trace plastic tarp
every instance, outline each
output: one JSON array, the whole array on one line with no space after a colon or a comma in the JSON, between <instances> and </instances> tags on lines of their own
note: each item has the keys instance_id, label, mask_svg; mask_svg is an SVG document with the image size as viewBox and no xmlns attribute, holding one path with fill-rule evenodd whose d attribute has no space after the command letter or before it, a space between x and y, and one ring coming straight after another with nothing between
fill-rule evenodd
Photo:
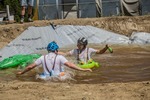
<instances>
[{"instance_id":1,"label":"plastic tarp","mask_svg":"<svg viewBox=\"0 0 150 100\"><path fill-rule=\"evenodd\" d=\"M150 44L150 34L148 33L142 32L138 32L136 33L132 33L131 37L130 38L132 44L142 44L140 45L145 44Z\"/></svg>"},{"instance_id":2,"label":"plastic tarp","mask_svg":"<svg viewBox=\"0 0 150 100\"><path fill-rule=\"evenodd\" d=\"M62 42L63 44L67 44L68 45L76 43L77 39L80 37L86 37L88 39L88 43L96 43L107 44L105 43L112 44L128 44L130 42L129 38L123 35L118 34L111 32L105 30L90 26L77 26L67 25L63 25L65 26L60 26L56 27L57 34L58 33L60 33L59 36L60 37L64 39Z\"/></svg>"},{"instance_id":3,"label":"plastic tarp","mask_svg":"<svg viewBox=\"0 0 150 100\"><path fill-rule=\"evenodd\" d=\"M42 50L46 50L46 48L49 42L54 41L56 41L61 49L67 46L76 45L77 39L81 37L85 37L87 38L89 43L100 44L129 44L133 43L142 44L150 44L150 34L148 33L135 33L130 37L129 37L111 32L107 31L103 29L98 28L91 26L82 26L64 25L57 25L55 28L55 30L50 24L49 26L41 27L30 27L26 30L19 36L5 47L0 50L0 53L2 57L1 60L17 54L28 54L40 52Z\"/></svg>"},{"instance_id":4,"label":"plastic tarp","mask_svg":"<svg viewBox=\"0 0 150 100\"><path fill-rule=\"evenodd\" d=\"M131 16L140 15L141 13L141 5L139 1L140 0L121 0L122 10L123 15L126 15Z\"/></svg>"},{"instance_id":5,"label":"plastic tarp","mask_svg":"<svg viewBox=\"0 0 150 100\"><path fill-rule=\"evenodd\" d=\"M44 27L30 27L26 30L19 36L14 40L11 42L5 47L1 49L2 59L18 54L29 54L40 51L41 50L46 49L46 47L48 43L56 38L56 36L55 32L51 26L48 26Z\"/></svg>"}]
</instances>

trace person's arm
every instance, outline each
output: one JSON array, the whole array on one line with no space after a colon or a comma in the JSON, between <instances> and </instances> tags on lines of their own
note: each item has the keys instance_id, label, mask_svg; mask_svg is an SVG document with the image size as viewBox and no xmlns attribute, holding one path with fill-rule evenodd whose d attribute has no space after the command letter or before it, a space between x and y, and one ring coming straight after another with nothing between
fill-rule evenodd
<instances>
[{"instance_id":1,"label":"person's arm","mask_svg":"<svg viewBox=\"0 0 150 100\"><path fill-rule=\"evenodd\" d=\"M92 72L92 70L90 69L85 69L81 68L70 62L67 62L63 64L71 68L82 71L88 71Z\"/></svg>"},{"instance_id":2,"label":"person's arm","mask_svg":"<svg viewBox=\"0 0 150 100\"><path fill-rule=\"evenodd\" d=\"M67 54L64 52L58 51L57 54L65 56Z\"/></svg>"},{"instance_id":3,"label":"person's arm","mask_svg":"<svg viewBox=\"0 0 150 100\"><path fill-rule=\"evenodd\" d=\"M71 55L70 52L66 52L66 53L58 51L57 54L65 56L70 56Z\"/></svg>"},{"instance_id":4,"label":"person's arm","mask_svg":"<svg viewBox=\"0 0 150 100\"><path fill-rule=\"evenodd\" d=\"M100 54L101 54L105 53L108 48L109 48L107 44L102 50L99 50L95 53Z\"/></svg>"},{"instance_id":5,"label":"person's arm","mask_svg":"<svg viewBox=\"0 0 150 100\"><path fill-rule=\"evenodd\" d=\"M34 62L33 64L31 64L25 68L25 70L21 72L18 72L17 75L20 75L25 73L29 71L37 66Z\"/></svg>"}]
</instances>

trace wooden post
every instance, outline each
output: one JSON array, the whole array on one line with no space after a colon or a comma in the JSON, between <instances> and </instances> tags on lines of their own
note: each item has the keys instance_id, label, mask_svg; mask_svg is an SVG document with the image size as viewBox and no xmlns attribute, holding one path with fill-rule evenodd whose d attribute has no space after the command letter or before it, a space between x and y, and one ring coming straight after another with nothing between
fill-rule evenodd
<instances>
[{"instance_id":1,"label":"wooden post","mask_svg":"<svg viewBox=\"0 0 150 100\"><path fill-rule=\"evenodd\" d=\"M39 0L36 0L36 5L34 14L33 19L34 20L38 20L39 19L38 16L38 10L39 4Z\"/></svg>"}]
</instances>

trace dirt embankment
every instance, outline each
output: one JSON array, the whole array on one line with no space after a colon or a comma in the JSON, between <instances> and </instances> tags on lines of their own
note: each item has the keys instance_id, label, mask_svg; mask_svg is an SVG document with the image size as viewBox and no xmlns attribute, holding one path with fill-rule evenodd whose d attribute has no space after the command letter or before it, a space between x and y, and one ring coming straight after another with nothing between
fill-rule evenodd
<instances>
[{"instance_id":1,"label":"dirt embankment","mask_svg":"<svg viewBox=\"0 0 150 100\"><path fill-rule=\"evenodd\" d=\"M56 83L47 83L33 82L29 82L11 81L13 82L5 83L1 83L0 81L0 94L1 100L45 100L149 100L150 96L150 82L144 82L124 83L115 83L95 84L82 84Z\"/></svg>"},{"instance_id":2,"label":"dirt embankment","mask_svg":"<svg viewBox=\"0 0 150 100\"><path fill-rule=\"evenodd\" d=\"M49 20L51 21L45 20L39 21L35 21L31 23L27 23L21 24L17 23L2 25L0 25L0 48L4 47L7 44L14 39L19 35L26 29L30 26L45 26L50 24L50 22L51 22L57 25L89 25L104 29L110 31L115 32L117 33L127 35L125 36L130 36L132 32L149 32L150 34L150 16L138 16L136 17L110 17L94 18L76 19L72 19L54 20Z\"/></svg>"}]
</instances>

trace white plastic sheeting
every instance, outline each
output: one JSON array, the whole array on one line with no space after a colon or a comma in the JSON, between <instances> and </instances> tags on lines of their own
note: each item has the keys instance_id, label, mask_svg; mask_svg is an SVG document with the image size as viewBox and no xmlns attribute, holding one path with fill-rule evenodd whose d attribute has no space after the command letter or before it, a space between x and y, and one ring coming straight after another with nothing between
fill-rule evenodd
<instances>
[{"instance_id":1,"label":"white plastic sheeting","mask_svg":"<svg viewBox=\"0 0 150 100\"><path fill-rule=\"evenodd\" d=\"M142 44L140 45L146 44L150 44L150 34L149 33L141 32L136 32L138 33L133 33L130 38L132 44Z\"/></svg>"},{"instance_id":2,"label":"white plastic sheeting","mask_svg":"<svg viewBox=\"0 0 150 100\"><path fill-rule=\"evenodd\" d=\"M26 30L19 36L5 47L0 50L0 52L2 55L2 59L18 54L29 54L38 52L42 50L46 50L46 48L49 42L54 41L56 41L58 44L60 48L76 44L78 38L82 37L86 37L87 38L89 43L108 44L129 44L133 43L140 44L150 44L150 34L148 33L134 33L130 38L123 35L118 34L94 27L90 26L82 26L64 25L59 25L53 29L53 28L50 24L49 26L41 27L30 27Z\"/></svg>"},{"instance_id":3,"label":"white plastic sheeting","mask_svg":"<svg viewBox=\"0 0 150 100\"><path fill-rule=\"evenodd\" d=\"M78 38L80 37L84 37L88 39L88 43L96 43L107 44L105 43L110 44L128 44L130 42L129 38L123 35L121 35L111 32L105 30L90 26L76 26L66 25L64 26L59 26L55 28L56 32L61 34L59 34L59 37L62 37L63 40L62 41L65 45L67 42L68 46L71 42L72 44L76 43Z\"/></svg>"},{"instance_id":4,"label":"white plastic sheeting","mask_svg":"<svg viewBox=\"0 0 150 100\"><path fill-rule=\"evenodd\" d=\"M56 35L55 32L51 26L48 26L44 27L30 27L21 34L21 35L11 42L5 47L1 50L2 58L10 57L11 56L18 54L28 54L36 52L40 50L41 50L45 49L48 43L54 39L55 39Z\"/></svg>"}]
</instances>

